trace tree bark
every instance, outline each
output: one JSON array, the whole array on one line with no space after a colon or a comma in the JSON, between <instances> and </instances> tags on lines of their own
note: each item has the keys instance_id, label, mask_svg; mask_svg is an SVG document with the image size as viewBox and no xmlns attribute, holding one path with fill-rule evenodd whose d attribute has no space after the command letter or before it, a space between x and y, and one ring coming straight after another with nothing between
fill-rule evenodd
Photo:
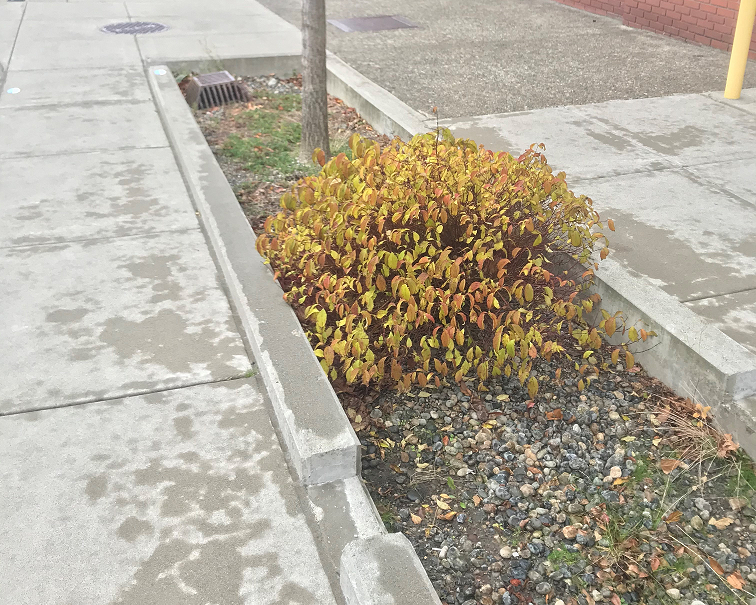
<instances>
[{"instance_id":1,"label":"tree bark","mask_svg":"<svg viewBox=\"0 0 756 605\"><path fill-rule=\"evenodd\" d=\"M319 148L325 152L326 158L330 157L327 104L326 77L326 23L325 0L302 0L302 22L303 44L302 59L303 69L302 78L303 82L302 103L302 134L300 160L304 162L310 162L314 149Z\"/></svg>"}]
</instances>

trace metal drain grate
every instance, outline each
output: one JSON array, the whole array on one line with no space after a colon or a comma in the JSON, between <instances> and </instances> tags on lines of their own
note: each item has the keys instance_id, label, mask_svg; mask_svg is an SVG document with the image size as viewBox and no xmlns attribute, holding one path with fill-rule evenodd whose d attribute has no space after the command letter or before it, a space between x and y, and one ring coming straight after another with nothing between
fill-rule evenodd
<instances>
[{"instance_id":1,"label":"metal drain grate","mask_svg":"<svg viewBox=\"0 0 756 605\"><path fill-rule=\"evenodd\" d=\"M249 100L249 93L245 86L239 82L227 71L223 71L192 77L188 84L185 93L188 104L199 109L214 107L236 102L244 102Z\"/></svg>"},{"instance_id":2,"label":"metal drain grate","mask_svg":"<svg viewBox=\"0 0 756 605\"><path fill-rule=\"evenodd\" d=\"M121 23L110 24L102 27L101 30L106 33L119 34L144 34L159 33L167 30L170 28L164 24L153 22L119 22Z\"/></svg>"},{"instance_id":3,"label":"metal drain grate","mask_svg":"<svg viewBox=\"0 0 756 605\"><path fill-rule=\"evenodd\" d=\"M361 32L391 30L410 28L415 28L419 27L402 16L382 16L351 18L335 19L329 19L328 22L345 32Z\"/></svg>"}]
</instances>

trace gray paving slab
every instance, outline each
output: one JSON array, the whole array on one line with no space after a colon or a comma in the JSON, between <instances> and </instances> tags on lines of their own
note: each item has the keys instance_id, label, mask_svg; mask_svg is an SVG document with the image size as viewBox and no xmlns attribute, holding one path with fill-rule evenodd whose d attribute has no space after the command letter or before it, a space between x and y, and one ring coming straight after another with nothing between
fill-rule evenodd
<instances>
[{"instance_id":1,"label":"gray paving slab","mask_svg":"<svg viewBox=\"0 0 756 605\"><path fill-rule=\"evenodd\" d=\"M273 33L281 35L291 34L296 36L299 32L295 27L273 14L234 14L219 11L213 14L203 15L162 16L134 15L133 19L157 18L162 23L170 27L167 31L156 34L148 34L136 36L141 40L149 39L158 41L179 36L188 36L195 37L243 34Z\"/></svg>"},{"instance_id":2,"label":"gray paving slab","mask_svg":"<svg viewBox=\"0 0 756 605\"><path fill-rule=\"evenodd\" d=\"M27 46L35 41L44 40L75 40L82 39L107 44L114 39L128 36L116 35L103 32L101 28L106 25L128 21L128 15L109 17L84 17L73 15L69 17L53 17L48 19L24 20L21 26L18 37L18 43ZM63 5L51 5L55 6L65 6Z\"/></svg>"},{"instance_id":3,"label":"gray paving slab","mask_svg":"<svg viewBox=\"0 0 756 605\"><path fill-rule=\"evenodd\" d=\"M740 197L743 201L752 205L756 211L756 159L752 158L743 159L690 166L687 170L698 177L704 179L713 184L724 189L733 194Z\"/></svg>"},{"instance_id":4,"label":"gray paving slab","mask_svg":"<svg viewBox=\"0 0 756 605\"><path fill-rule=\"evenodd\" d=\"M605 178L574 184L574 191L589 195L603 218L613 218L616 231L608 234L613 257L635 272L649 277L662 288L682 301L732 292L750 287L756 287L756 211L753 206L678 171L663 170Z\"/></svg>"},{"instance_id":5,"label":"gray paving slab","mask_svg":"<svg viewBox=\"0 0 756 605\"><path fill-rule=\"evenodd\" d=\"M0 249L0 332L6 354L0 356L0 375L4 376L0 402L0 414L122 396L240 376L251 368L206 243L198 228L136 237Z\"/></svg>"},{"instance_id":6,"label":"gray paving slab","mask_svg":"<svg viewBox=\"0 0 756 605\"><path fill-rule=\"evenodd\" d=\"M123 18L127 21L129 15L124 2L103 1L99 2L76 3L66 2L57 3L53 2L38 2L29 4L25 13L25 22L39 20L47 21L61 19L84 18Z\"/></svg>"},{"instance_id":7,"label":"gray paving slab","mask_svg":"<svg viewBox=\"0 0 756 605\"><path fill-rule=\"evenodd\" d=\"M707 318L723 332L741 344L756 355L756 289L720 296L707 298L685 303L698 314Z\"/></svg>"},{"instance_id":8,"label":"gray paving slab","mask_svg":"<svg viewBox=\"0 0 756 605\"><path fill-rule=\"evenodd\" d=\"M756 159L756 121L743 112L703 95L680 95L641 100L616 101L580 107L580 112L599 121L615 133L635 141L677 164L690 165L748 157Z\"/></svg>"},{"instance_id":9,"label":"gray paving slab","mask_svg":"<svg viewBox=\"0 0 756 605\"><path fill-rule=\"evenodd\" d=\"M735 100L725 99L722 91L720 91L707 93L707 96L719 102L740 110L745 111L752 114L756 114L756 88L742 89L740 98Z\"/></svg>"},{"instance_id":10,"label":"gray paving slab","mask_svg":"<svg viewBox=\"0 0 756 605\"><path fill-rule=\"evenodd\" d=\"M458 137L470 138L490 149L508 151L517 157L532 144L545 143L547 159L556 170L564 170L571 178L589 178L662 168L669 166L657 153L643 147L625 135L586 117L575 107L565 107L523 112L439 121L441 125L449 127ZM433 128L436 124L429 120L428 127Z\"/></svg>"},{"instance_id":11,"label":"gray paving slab","mask_svg":"<svg viewBox=\"0 0 756 605\"><path fill-rule=\"evenodd\" d=\"M0 211L4 217L0 225L0 248L98 238L120 237L155 232L196 228L198 224L192 204L185 191L183 182L170 148L155 148L65 155L7 159L3 161L3 177L0 181Z\"/></svg>"},{"instance_id":12,"label":"gray paving slab","mask_svg":"<svg viewBox=\"0 0 756 605\"><path fill-rule=\"evenodd\" d=\"M252 35L246 34L239 34L200 36L176 36L160 38L156 37L140 36L138 42L146 63L173 63L191 61L205 61L219 69L224 58L241 57L271 57L283 55L299 55L301 51L301 34L293 31L284 35L280 32L263 32Z\"/></svg>"},{"instance_id":13,"label":"gray paving slab","mask_svg":"<svg viewBox=\"0 0 756 605\"><path fill-rule=\"evenodd\" d=\"M209 605L270 605L287 603L334 605L335 601L280 448L256 386L248 381L235 381L113 401L0 418L0 481L5 495L0 500L0 558L3 562L0 587L3 602L28 605Z\"/></svg>"},{"instance_id":14,"label":"gray paving slab","mask_svg":"<svg viewBox=\"0 0 756 605\"><path fill-rule=\"evenodd\" d=\"M190 15L197 16L207 15L254 14L268 15L274 13L257 2L251 2L244 0L225 0L221 3L211 4L203 0L157 0L153 1L137 0L126 0L126 5L130 15L134 17L147 16L151 17L158 16L186 16ZM74 3L80 0L70 0Z\"/></svg>"},{"instance_id":15,"label":"gray paving slab","mask_svg":"<svg viewBox=\"0 0 756 605\"><path fill-rule=\"evenodd\" d=\"M135 67L126 69L104 68L71 69L48 71L12 71L8 73L5 88L15 87L21 90L16 94L0 94L0 108L39 105L49 105L78 104L95 101L148 101L151 97L143 75L143 69ZM48 6L58 6L56 3Z\"/></svg>"},{"instance_id":16,"label":"gray paving slab","mask_svg":"<svg viewBox=\"0 0 756 605\"><path fill-rule=\"evenodd\" d=\"M45 39L35 40L27 36L16 44L10 67L16 70L48 70L108 67L140 67L142 63L134 37L112 35L101 39Z\"/></svg>"},{"instance_id":17,"label":"gray paving slab","mask_svg":"<svg viewBox=\"0 0 756 605\"><path fill-rule=\"evenodd\" d=\"M10 56L14 46L18 30L24 11L24 5L21 3L7 3L0 6L0 84L2 81L3 73L8 69Z\"/></svg>"},{"instance_id":18,"label":"gray paving slab","mask_svg":"<svg viewBox=\"0 0 756 605\"><path fill-rule=\"evenodd\" d=\"M139 148L164 147L168 144L152 101L110 104L91 103L74 106L49 106L0 109L0 129L3 133L3 145L0 149L0 158L39 155L69 154L89 151L139 147Z\"/></svg>"}]
</instances>

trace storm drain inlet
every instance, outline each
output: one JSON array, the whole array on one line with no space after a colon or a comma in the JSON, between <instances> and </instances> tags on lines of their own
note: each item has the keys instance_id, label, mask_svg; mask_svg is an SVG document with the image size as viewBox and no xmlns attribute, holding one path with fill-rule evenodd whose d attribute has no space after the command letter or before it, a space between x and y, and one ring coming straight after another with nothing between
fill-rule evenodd
<instances>
[{"instance_id":1,"label":"storm drain inlet","mask_svg":"<svg viewBox=\"0 0 756 605\"><path fill-rule=\"evenodd\" d=\"M123 22L111 24L101 27L102 32L114 34L146 34L159 33L170 29L167 25L155 22L144 22L139 21L135 22Z\"/></svg>"},{"instance_id":2,"label":"storm drain inlet","mask_svg":"<svg viewBox=\"0 0 756 605\"><path fill-rule=\"evenodd\" d=\"M221 71L192 77L186 88L185 95L189 105L198 109L204 109L239 102L245 102L249 100L249 94L245 86L239 82L227 71Z\"/></svg>"}]
</instances>

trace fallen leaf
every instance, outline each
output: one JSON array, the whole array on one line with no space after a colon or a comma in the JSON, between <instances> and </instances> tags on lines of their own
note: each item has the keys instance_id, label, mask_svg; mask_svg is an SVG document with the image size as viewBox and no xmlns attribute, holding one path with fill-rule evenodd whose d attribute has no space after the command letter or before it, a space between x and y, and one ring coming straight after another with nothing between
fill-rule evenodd
<instances>
[{"instance_id":1,"label":"fallen leaf","mask_svg":"<svg viewBox=\"0 0 756 605\"><path fill-rule=\"evenodd\" d=\"M440 509L445 510L449 510L450 508L449 504L446 503L441 500L436 500L436 504Z\"/></svg>"},{"instance_id":2,"label":"fallen leaf","mask_svg":"<svg viewBox=\"0 0 756 605\"><path fill-rule=\"evenodd\" d=\"M669 474L681 464L681 460L671 459L661 459L660 464L661 469L665 474Z\"/></svg>"},{"instance_id":3,"label":"fallen leaf","mask_svg":"<svg viewBox=\"0 0 756 605\"><path fill-rule=\"evenodd\" d=\"M509 401L509 395L505 394L501 394L497 396L497 400L500 401Z\"/></svg>"},{"instance_id":4,"label":"fallen leaf","mask_svg":"<svg viewBox=\"0 0 756 605\"><path fill-rule=\"evenodd\" d=\"M472 497L475 506L479 506L481 501L481 500L480 496L476 495L474 495L473 498Z\"/></svg>"},{"instance_id":5,"label":"fallen leaf","mask_svg":"<svg viewBox=\"0 0 756 605\"><path fill-rule=\"evenodd\" d=\"M438 516L442 519L445 520L452 520L456 515L457 514L453 511L449 512Z\"/></svg>"},{"instance_id":6,"label":"fallen leaf","mask_svg":"<svg viewBox=\"0 0 756 605\"><path fill-rule=\"evenodd\" d=\"M650 561L650 566L652 570L652 571L656 571L659 567L661 563L660 559L657 557L653 557Z\"/></svg>"},{"instance_id":7,"label":"fallen leaf","mask_svg":"<svg viewBox=\"0 0 756 605\"><path fill-rule=\"evenodd\" d=\"M714 558L710 557L709 556L708 561L710 566L714 572L720 575L724 575L724 571L722 567Z\"/></svg>"},{"instance_id":8,"label":"fallen leaf","mask_svg":"<svg viewBox=\"0 0 756 605\"><path fill-rule=\"evenodd\" d=\"M732 524L734 520L728 517L723 517L717 520L713 516L709 521L709 525L712 525L721 530L727 527Z\"/></svg>"},{"instance_id":9,"label":"fallen leaf","mask_svg":"<svg viewBox=\"0 0 756 605\"><path fill-rule=\"evenodd\" d=\"M422 521L421 517L417 515L413 514L410 514L412 522L416 525L421 523Z\"/></svg>"},{"instance_id":10,"label":"fallen leaf","mask_svg":"<svg viewBox=\"0 0 756 605\"><path fill-rule=\"evenodd\" d=\"M621 601L619 596L615 593L612 593L611 599L610 599L612 604L615 605L621 605Z\"/></svg>"},{"instance_id":11,"label":"fallen leaf","mask_svg":"<svg viewBox=\"0 0 756 605\"><path fill-rule=\"evenodd\" d=\"M563 419L563 414L561 409L556 409L554 410L546 413L546 419L554 421L561 420Z\"/></svg>"},{"instance_id":12,"label":"fallen leaf","mask_svg":"<svg viewBox=\"0 0 756 605\"><path fill-rule=\"evenodd\" d=\"M393 471L397 473L401 473L402 471L400 467L394 464L391 464L390 467Z\"/></svg>"},{"instance_id":13,"label":"fallen leaf","mask_svg":"<svg viewBox=\"0 0 756 605\"><path fill-rule=\"evenodd\" d=\"M636 440L636 437L634 436L625 436L627 437L623 437L621 440L625 442L631 442Z\"/></svg>"},{"instance_id":14,"label":"fallen leaf","mask_svg":"<svg viewBox=\"0 0 756 605\"><path fill-rule=\"evenodd\" d=\"M748 504L748 500L744 498L740 497L730 498L729 503L733 511L738 511L744 507Z\"/></svg>"},{"instance_id":15,"label":"fallen leaf","mask_svg":"<svg viewBox=\"0 0 756 605\"><path fill-rule=\"evenodd\" d=\"M728 576L727 575L727 580L730 585L734 588L738 590L742 590L744 585L743 579L739 572L735 572Z\"/></svg>"},{"instance_id":16,"label":"fallen leaf","mask_svg":"<svg viewBox=\"0 0 756 605\"><path fill-rule=\"evenodd\" d=\"M453 497L448 495L444 493L441 493L439 497L443 499L453 499Z\"/></svg>"},{"instance_id":17,"label":"fallen leaf","mask_svg":"<svg viewBox=\"0 0 756 605\"><path fill-rule=\"evenodd\" d=\"M671 523L675 523L679 521L682 517L682 513L679 511L674 511L670 513L669 513L665 519L666 522Z\"/></svg>"},{"instance_id":18,"label":"fallen leaf","mask_svg":"<svg viewBox=\"0 0 756 605\"><path fill-rule=\"evenodd\" d=\"M617 478L613 481L613 485L621 485L629 481L630 477L619 477L621 478Z\"/></svg>"}]
</instances>

